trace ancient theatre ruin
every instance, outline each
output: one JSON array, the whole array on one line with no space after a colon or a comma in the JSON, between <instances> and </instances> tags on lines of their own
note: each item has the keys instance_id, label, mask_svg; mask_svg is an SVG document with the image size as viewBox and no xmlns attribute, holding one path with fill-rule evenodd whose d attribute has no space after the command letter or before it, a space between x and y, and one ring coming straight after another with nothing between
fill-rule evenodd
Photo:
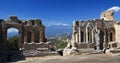
<instances>
[{"instance_id":1,"label":"ancient theatre ruin","mask_svg":"<svg viewBox=\"0 0 120 63\"><path fill-rule=\"evenodd\" d=\"M72 53L72 49L74 53L74 50L79 49L86 49L84 50L89 49L90 51L90 49L94 50L101 51L105 49L112 49L110 48L114 49L113 48L115 49L120 48L120 32L119 34L120 30L119 32L120 28L120 22L115 20L114 17L114 11L110 10L109 11L105 11L101 13L100 19L86 20L87 21L83 20L77 20L73 21L72 28L73 30L71 42L69 42L67 46L64 50L63 53L64 51L65 55L69 55L71 50ZM67 53L68 51L69 53L69 54Z\"/></svg>"},{"instance_id":2,"label":"ancient theatre ruin","mask_svg":"<svg viewBox=\"0 0 120 63\"><path fill-rule=\"evenodd\" d=\"M45 42L46 44L47 39L45 37L45 26L43 25L41 20L39 19L35 19L31 20L33 19L29 20L20 20L16 17L18 16L10 16L9 19L5 20L1 19L0 22L0 49L1 51L6 50L7 50L7 45L6 47L7 43L7 30L10 28L15 28L19 30L19 33L18 38L19 36L18 41L18 48L21 49L31 49L31 45L34 46L32 49L36 49L41 47L45 47L43 46Z\"/></svg>"}]
</instances>

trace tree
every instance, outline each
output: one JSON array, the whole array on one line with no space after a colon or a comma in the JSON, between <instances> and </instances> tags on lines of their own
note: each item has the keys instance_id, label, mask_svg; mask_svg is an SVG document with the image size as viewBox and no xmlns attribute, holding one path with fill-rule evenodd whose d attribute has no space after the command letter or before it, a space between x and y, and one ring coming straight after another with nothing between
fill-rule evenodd
<instances>
[{"instance_id":1,"label":"tree","mask_svg":"<svg viewBox=\"0 0 120 63\"><path fill-rule=\"evenodd\" d=\"M9 38L8 37L7 46L8 50L19 50L18 47L18 35L14 36L13 36Z\"/></svg>"}]
</instances>

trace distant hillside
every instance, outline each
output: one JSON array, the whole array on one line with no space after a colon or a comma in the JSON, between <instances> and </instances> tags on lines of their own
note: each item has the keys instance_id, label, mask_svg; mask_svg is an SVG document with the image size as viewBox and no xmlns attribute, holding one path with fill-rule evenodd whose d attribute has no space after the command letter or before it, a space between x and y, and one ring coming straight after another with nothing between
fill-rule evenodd
<instances>
[{"instance_id":1,"label":"distant hillside","mask_svg":"<svg viewBox=\"0 0 120 63\"><path fill-rule=\"evenodd\" d=\"M46 27L46 37L48 38L55 37L59 35L64 35L72 33L72 29L71 26L61 25L54 25ZM16 35L18 35L18 32L12 32L8 33L7 37L9 38L10 37Z\"/></svg>"},{"instance_id":2,"label":"distant hillside","mask_svg":"<svg viewBox=\"0 0 120 63\"><path fill-rule=\"evenodd\" d=\"M72 30L71 26L59 25L54 25L46 27L46 35L48 38L53 37L55 37L61 34L71 33L72 31Z\"/></svg>"},{"instance_id":3,"label":"distant hillside","mask_svg":"<svg viewBox=\"0 0 120 63\"><path fill-rule=\"evenodd\" d=\"M11 32L7 34L7 38L11 37L12 36L18 35L18 32Z\"/></svg>"}]
</instances>

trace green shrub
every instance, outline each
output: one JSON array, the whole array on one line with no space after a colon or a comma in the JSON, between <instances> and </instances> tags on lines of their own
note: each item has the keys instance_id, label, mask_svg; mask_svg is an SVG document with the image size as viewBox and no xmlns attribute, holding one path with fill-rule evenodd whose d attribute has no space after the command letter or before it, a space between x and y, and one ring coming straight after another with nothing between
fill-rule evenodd
<instances>
[{"instance_id":1,"label":"green shrub","mask_svg":"<svg viewBox=\"0 0 120 63\"><path fill-rule=\"evenodd\" d=\"M63 49L67 46L67 42L62 42L56 46L56 49Z\"/></svg>"},{"instance_id":2,"label":"green shrub","mask_svg":"<svg viewBox=\"0 0 120 63\"><path fill-rule=\"evenodd\" d=\"M57 40L57 38L49 40L50 41L52 46L53 46L57 49L62 49L66 47L68 42L65 42L61 40Z\"/></svg>"},{"instance_id":3,"label":"green shrub","mask_svg":"<svg viewBox=\"0 0 120 63\"><path fill-rule=\"evenodd\" d=\"M16 35L17 36L13 36L9 38L8 37L7 46L8 50L19 50L18 47L18 36Z\"/></svg>"}]
</instances>

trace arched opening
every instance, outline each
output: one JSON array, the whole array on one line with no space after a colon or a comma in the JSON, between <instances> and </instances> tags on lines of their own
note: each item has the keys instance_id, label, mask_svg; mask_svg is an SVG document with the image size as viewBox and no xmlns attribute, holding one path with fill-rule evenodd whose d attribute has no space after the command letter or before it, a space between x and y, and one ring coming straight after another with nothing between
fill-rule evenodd
<instances>
[{"instance_id":1,"label":"arched opening","mask_svg":"<svg viewBox=\"0 0 120 63\"><path fill-rule=\"evenodd\" d=\"M75 39L77 43L78 41L78 35L79 34L75 33Z\"/></svg>"},{"instance_id":2,"label":"arched opening","mask_svg":"<svg viewBox=\"0 0 120 63\"><path fill-rule=\"evenodd\" d=\"M84 33L85 32L81 31L81 41L83 44L84 40Z\"/></svg>"},{"instance_id":3,"label":"arched opening","mask_svg":"<svg viewBox=\"0 0 120 63\"><path fill-rule=\"evenodd\" d=\"M116 28L112 27L110 29L109 37L110 35L109 40L110 41L115 41L115 29Z\"/></svg>"},{"instance_id":4,"label":"arched opening","mask_svg":"<svg viewBox=\"0 0 120 63\"><path fill-rule=\"evenodd\" d=\"M35 37L35 42L38 43L39 43L39 32L37 30Z\"/></svg>"},{"instance_id":5,"label":"arched opening","mask_svg":"<svg viewBox=\"0 0 120 63\"><path fill-rule=\"evenodd\" d=\"M90 48L91 45L89 44L92 43L92 41L93 35L92 37L93 31L93 24L91 23L92 24L88 23L86 26L86 41L88 44L87 43L87 48Z\"/></svg>"},{"instance_id":6,"label":"arched opening","mask_svg":"<svg viewBox=\"0 0 120 63\"><path fill-rule=\"evenodd\" d=\"M113 41L113 35L111 31L110 34L110 41Z\"/></svg>"},{"instance_id":7,"label":"arched opening","mask_svg":"<svg viewBox=\"0 0 120 63\"><path fill-rule=\"evenodd\" d=\"M104 38L104 31L100 30L100 50L104 49L103 48Z\"/></svg>"},{"instance_id":8,"label":"arched opening","mask_svg":"<svg viewBox=\"0 0 120 63\"><path fill-rule=\"evenodd\" d=\"M27 42L30 43L31 41L31 33L32 32L28 31L27 36Z\"/></svg>"},{"instance_id":9,"label":"arched opening","mask_svg":"<svg viewBox=\"0 0 120 63\"><path fill-rule=\"evenodd\" d=\"M90 27L88 27L88 42L91 43L92 43L92 28Z\"/></svg>"},{"instance_id":10,"label":"arched opening","mask_svg":"<svg viewBox=\"0 0 120 63\"><path fill-rule=\"evenodd\" d=\"M18 45L19 34L19 30L15 28L8 28L7 31L7 49L11 51L14 51L19 50Z\"/></svg>"}]
</instances>

